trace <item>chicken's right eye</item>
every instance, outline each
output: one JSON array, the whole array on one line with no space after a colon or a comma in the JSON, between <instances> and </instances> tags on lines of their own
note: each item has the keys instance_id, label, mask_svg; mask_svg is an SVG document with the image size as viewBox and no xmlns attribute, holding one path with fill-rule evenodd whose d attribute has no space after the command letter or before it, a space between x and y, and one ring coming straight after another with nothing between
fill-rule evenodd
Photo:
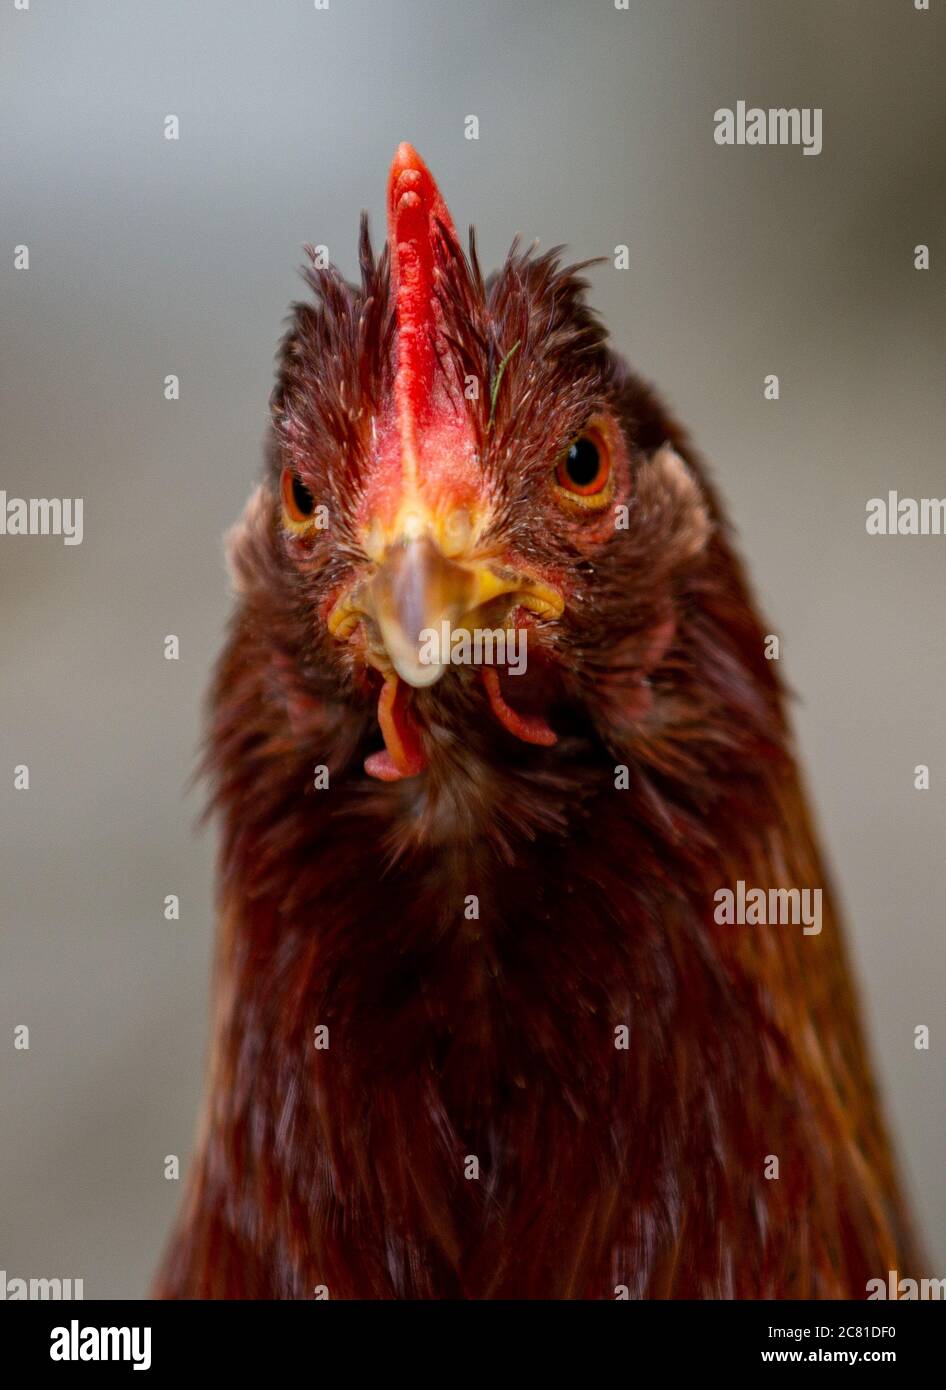
<instances>
[{"instance_id":1,"label":"chicken's right eye","mask_svg":"<svg viewBox=\"0 0 946 1390\"><path fill-rule=\"evenodd\" d=\"M283 505L287 520L294 527L304 526L312 518L315 508L315 500L311 492L291 468L284 468L281 480L281 492Z\"/></svg>"}]
</instances>

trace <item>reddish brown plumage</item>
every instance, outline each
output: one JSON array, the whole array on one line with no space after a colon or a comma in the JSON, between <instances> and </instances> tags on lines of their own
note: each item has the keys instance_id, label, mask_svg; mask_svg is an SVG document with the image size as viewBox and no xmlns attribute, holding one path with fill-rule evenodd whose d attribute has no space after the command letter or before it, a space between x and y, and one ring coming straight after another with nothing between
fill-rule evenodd
<instances>
[{"instance_id":1,"label":"reddish brown plumage","mask_svg":"<svg viewBox=\"0 0 946 1390\"><path fill-rule=\"evenodd\" d=\"M378 747L378 673L324 628L331 603L366 563L357 524L393 400L398 348L387 251L375 262L363 228L361 287L346 286L333 271L308 273L316 303L297 306L281 354L269 467L232 547L240 603L214 685L208 763L223 831L214 1039L206 1113L184 1209L156 1288L165 1297L309 1297L321 1285L335 1298L613 1298L619 1285L642 1297L864 1297L867 1279L910 1269L914 1256L865 1051L840 933L796 771L779 686L719 501L687 436L650 389L611 352L574 268L516 248L488 285L441 219L435 239L437 389L464 425L492 516L484 548L557 581L567 598L561 619L530 619L530 669L521 686L504 677L506 698L554 727L556 745L525 744L495 721L476 671L458 668L409 698L427 762L422 774L383 784L365 776L363 758ZM614 420L619 435L615 502L628 505L628 529L562 510L548 488L560 451L593 414ZM824 887L822 934L791 926L717 926L713 893L741 879L755 887ZM279 474L288 465L331 510L331 528L300 538L279 526ZM779 1156L780 1178L765 1179L766 1156ZM630 1025L630 1049L614 1047L620 1024ZM485 384L477 400L462 391L469 376ZM479 1158L479 1180L464 1177L466 1156ZM329 789L314 786L315 766L329 768ZM317 1026L329 1027L328 1050L313 1046ZM628 766L628 789L615 788L617 764ZM480 919L464 914L475 893Z\"/></svg>"}]
</instances>

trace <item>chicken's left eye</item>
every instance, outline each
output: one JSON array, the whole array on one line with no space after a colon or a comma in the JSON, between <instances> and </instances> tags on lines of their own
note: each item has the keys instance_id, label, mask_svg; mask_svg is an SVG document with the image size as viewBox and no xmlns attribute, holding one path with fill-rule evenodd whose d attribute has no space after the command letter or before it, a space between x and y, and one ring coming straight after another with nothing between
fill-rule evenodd
<instances>
[{"instance_id":1,"label":"chicken's left eye","mask_svg":"<svg viewBox=\"0 0 946 1390\"><path fill-rule=\"evenodd\" d=\"M292 469L287 468L283 470L281 482L282 501L288 518L297 525L303 524L311 518L315 509L315 501L311 492Z\"/></svg>"},{"instance_id":2,"label":"chicken's left eye","mask_svg":"<svg viewBox=\"0 0 946 1390\"><path fill-rule=\"evenodd\" d=\"M574 439L558 462L555 472L555 480L560 489L585 506L599 506L607 500L607 492L611 471L611 462L607 441L597 428L589 427Z\"/></svg>"}]
</instances>

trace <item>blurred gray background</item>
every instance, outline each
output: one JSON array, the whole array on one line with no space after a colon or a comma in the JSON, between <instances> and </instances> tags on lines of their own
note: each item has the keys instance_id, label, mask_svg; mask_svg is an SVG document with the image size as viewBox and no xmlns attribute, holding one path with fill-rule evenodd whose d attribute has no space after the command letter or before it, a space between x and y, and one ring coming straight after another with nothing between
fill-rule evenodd
<instances>
[{"instance_id":1,"label":"blurred gray background","mask_svg":"<svg viewBox=\"0 0 946 1390\"><path fill-rule=\"evenodd\" d=\"M694 431L728 501L794 691L801 749L841 894L891 1120L937 1275L946 1275L943 1024L946 804L946 538L868 538L864 502L891 489L916 497L946 493L943 295L946 3L919 14L910 0L631 0L628 13L603 0L333 0L323 13L309 0L33 0L28 12L2 8L2 261L2 487L11 495L84 497L85 543L1 536L0 845L0 1266L12 1276L83 1276L86 1296L143 1297L182 1190L162 1175L165 1154L189 1155L202 1086L212 928L214 834L195 830L202 794L186 790L201 732L202 697L230 605L220 537L238 516L258 470L275 349L306 242L324 243L347 274L355 272L357 215L366 206L381 238L387 165L399 140L411 139L435 172L459 226L476 221L483 262L495 266L516 230L587 258L628 244L632 268L595 271L593 295L622 350L659 385ZM763 106L821 106L824 149L716 147L712 113L741 99ZM763 400L762 377L780 375L781 401ZM931 245L931 271L913 269L914 245ZM30 271L13 270L13 245L30 245ZM14 792L12 768L29 764L31 790ZM181 921L164 921L163 898L180 894ZM913 790L915 764L931 766L931 790ZM166 633L180 635L181 661L163 659ZM931 1051L914 1050L913 1028L932 1027ZM13 1051L14 1026L30 1026L30 1051ZM180 401L163 399L166 374L181 377ZM180 117L180 141L163 139L164 116ZM479 116L480 140L464 139L466 115Z\"/></svg>"}]
</instances>

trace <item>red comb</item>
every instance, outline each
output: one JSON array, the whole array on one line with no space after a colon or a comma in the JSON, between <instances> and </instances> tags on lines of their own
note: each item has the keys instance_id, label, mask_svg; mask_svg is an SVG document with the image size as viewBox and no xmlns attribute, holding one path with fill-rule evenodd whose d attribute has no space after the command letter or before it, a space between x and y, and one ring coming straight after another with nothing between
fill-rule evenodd
<instances>
[{"instance_id":1,"label":"red comb","mask_svg":"<svg viewBox=\"0 0 946 1390\"><path fill-rule=\"evenodd\" d=\"M388 226L392 280L396 304L398 349L395 395L403 447L413 454L417 424L423 421L434 378L437 308L434 292L434 272L438 257L439 222L455 237L453 221L431 173L413 147L406 142L399 145L391 166L388 188Z\"/></svg>"}]
</instances>

